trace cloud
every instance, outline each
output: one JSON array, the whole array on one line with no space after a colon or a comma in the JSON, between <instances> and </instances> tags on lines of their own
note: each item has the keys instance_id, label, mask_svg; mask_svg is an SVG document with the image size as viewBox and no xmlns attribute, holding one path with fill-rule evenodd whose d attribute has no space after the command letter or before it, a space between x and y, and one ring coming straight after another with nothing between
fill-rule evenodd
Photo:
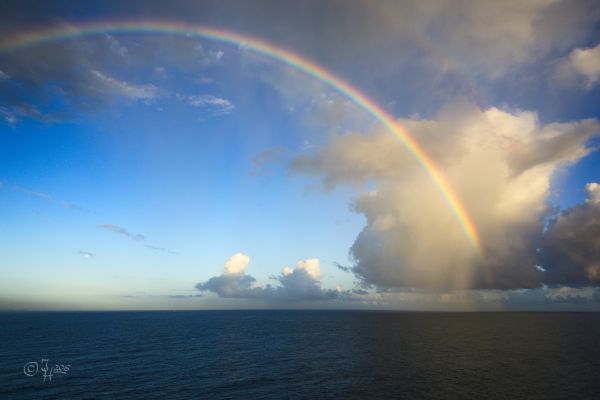
<instances>
[{"instance_id":1,"label":"cloud","mask_svg":"<svg viewBox=\"0 0 600 400\"><path fill-rule=\"evenodd\" d=\"M320 279L320 263L318 259L310 259L299 261L294 269L287 267L283 268L282 273L274 278L280 284L276 286L260 283L253 277L245 273L250 260L248 256L238 252L225 263L223 273L206 281L197 284L196 288L202 292L207 291L212 292L223 298L233 298L260 299L270 301L306 301L339 299L350 294L342 291L338 288L334 289L322 289Z\"/></svg>"},{"instance_id":2,"label":"cloud","mask_svg":"<svg viewBox=\"0 0 600 400\"><path fill-rule=\"evenodd\" d=\"M87 259L94 257L94 254L88 251L78 251L78 255L79 254L85 258L89 258Z\"/></svg>"},{"instance_id":3,"label":"cloud","mask_svg":"<svg viewBox=\"0 0 600 400\"><path fill-rule=\"evenodd\" d=\"M250 260L248 256L241 253L236 253L235 255L231 256L228 260L224 265L224 274L230 276L238 276L244 273Z\"/></svg>"},{"instance_id":4,"label":"cloud","mask_svg":"<svg viewBox=\"0 0 600 400\"><path fill-rule=\"evenodd\" d=\"M566 56L560 59L556 64L553 78L559 83L567 86L578 87L582 86L589 90L598 84L600 77L600 43L594 47L588 48L575 48Z\"/></svg>"},{"instance_id":5,"label":"cloud","mask_svg":"<svg viewBox=\"0 0 600 400\"><path fill-rule=\"evenodd\" d=\"M0 52L0 71L10 79L1 78L0 106L7 111L1 113L16 121L19 116L50 122L78 118L82 112L88 113L103 109L117 98L127 99L131 101L153 102L164 96L164 91L151 82L135 82L139 76L148 76L143 71L148 72L161 67L163 72L157 76L165 86L176 78L192 80L201 71L218 61L220 46L214 46L207 50L202 49L197 38L168 35L155 36L151 38L126 35L97 35L70 41L54 41L22 50L6 53ZM0 32L7 36L17 35L32 28L9 24L4 13L0 18ZM56 26L56 20L42 18L33 25ZM25 113L26 110L37 110L37 113ZM20 12L22 18L28 14ZM66 21L63 16L57 20ZM176 75L171 73L176 68Z\"/></svg>"},{"instance_id":6,"label":"cloud","mask_svg":"<svg viewBox=\"0 0 600 400\"><path fill-rule=\"evenodd\" d=\"M0 108L0 114L6 123L6 124L12 128L14 128L15 127L18 120L17 117L13 111L10 111L4 108Z\"/></svg>"},{"instance_id":7,"label":"cloud","mask_svg":"<svg viewBox=\"0 0 600 400\"><path fill-rule=\"evenodd\" d=\"M568 59L571 67L574 71L586 79L586 85L589 89L596 84L600 78L600 43L595 48L575 48L570 54Z\"/></svg>"},{"instance_id":8,"label":"cloud","mask_svg":"<svg viewBox=\"0 0 600 400\"><path fill-rule=\"evenodd\" d=\"M593 0L560 1L544 0L505 3L491 0L485 1L424 2L415 0L343 3L337 0L290 5L270 2L268 7L257 7L254 0L233 6L228 2L190 3L183 0L168 4L152 1L144 5L144 14L150 18L175 20L210 25L216 20L226 21L222 27L260 37L306 56L340 73L368 93L376 94L380 102L405 115L415 112L431 116L440 105L457 94L487 104L489 98L500 97L498 104L505 104L508 97L529 104L532 94L545 95L536 89L550 81L547 71L558 57L567 55L574 47L597 42L596 22L600 16L600 10ZM227 47L185 36L154 35L150 38L137 35L98 35L70 41L55 41L22 51L0 54L0 70L10 76L0 93L0 103L12 112L15 106L35 105L42 115L65 118L95 110L111 102L110 93L148 99L156 94L153 83L133 84L131 75L134 66L145 66L148 72L161 67L161 87L176 81L219 78L212 67L223 67L224 51ZM68 4L50 4L42 10L27 10L14 6L7 6L0 17L0 33L9 38L40 26L56 26L56 20L68 27L72 10ZM105 10L107 20L137 17L139 12L126 5ZM231 105L208 105L218 116L231 112ZM246 57L243 52L230 51L235 62L237 56ZM347 114L352 107L332 106ZM52 108L63 103L66 107L58 112ZM105 78L95 76L89 71L97 71ZM514 90L502 90L510 83ZM135 74L139 76L157 76L153 74ZM501 80L497 87L489 86ZM325 12L336 8L336 13Z\"/></svg>"},{"instance_id":9,"label":"cloud","mask_svg":"<svg viewBox=\"0 0 600 400\"><path fill-rule=\"evenodd\" d=\"M46 193L35 191L19 186L14 186L12 190L22 193L38 198L52 204L58 205L64 208L79 211L85 210L77 205L76 205L66 201L55 200L52 196Z\"/></svg>"},{"instance_id":10,"label":"cloud","mask_svg":"<svg viewBox=\"0 0 600 400\"><path fill-rule=\"evenodd\" d=\"M193 107L200 108L204 109L208 111L213 115L224 115L232 113L235 109L235 105L231 101L224 98L219 97L211 95L204 94L202 95L195 95L187 97L188 104Z\"/></svg>"},{"instance_id":11,"label":"cloud","mask_svg":"<svg viewBox=\"0 0 600 400\"><path fill-rule=\"evenodd\" d=\"M284 267L281 274L276 278L282 286L277 288L280 297L286 297L304 299L328 299L340 297L340 290L322 290L320 280L320 261L315 258L312 259L298 261L296 268Z\"/></svg>"},{"instance_id":12,"label":"cloud","mask_svg":"<svg viewBox=\"0 0 600 400\"><path fill-rule=\"evenodd\" d=\"M243 32L272 41L340 71L345 71L353 64L364 76L373 75L365 84L397 81L402 86L388 85L391 92L411 84L406 77L429 75L431 88L465 92L473 89L468 82L449 82L448 77L490 77L497 79L513 72L522 65L538 62L545 65L557 54L567 54L573 47L588 43L598 34L595 28L600 12L594 0L557 1L541 0L510 2L457 0L450 3L412 0L371 2L363 1L349 3L336 0L321 2L304 2L293 5L274 2L258 7L255 0L233 5L229 2L192 3L182 0L167 3L155 1L145 2L144 13L148 18L173 20L210 25L219 20L223 22L222 28ZM71 65L76 63L107 73L112 65L123 71L140 61L152 66L162 63L180 66L181 71L199 70L208 60L213 63L222 62L223 47L211 46L190 37L154 36L150 39L120 35L103 35L85 39L85 46L78 41L67 43L53 43L36 50L36 54L13 54L0 68L11 76L34 72L35 78L50 77L43 72L54 72L54 82L68 81L67 90L78 90L72 82L81 77L81 71ZM6 7L0 19L0 32L7 38L43 25L55 25L57 20L67 26L73 9L67 4L51 4L40 10L26 10L15 5ZM139 9L118 5L105 14L107 20L139 17ZM432 91L427 91L423 98L438 95ZM410 79L423 84L425 79Z\"/></svg>"},{"instance_id":13,"label":"cloud","mask_svg":"<svg viewBox=\"0 0 600 400\"><path fill-rule=\"evenodd\" d=\"M145 241L146 239L145 235L139 234L135 234L130 232L126 229L122 227L110 224L103 224L99 227L109 231L118 234L123 235L135 240L140 241Z\"/></svg>"},{"instance_id":14,"label":"cloud","mask_svg":"<svg viewBox=\"0 0 600 400\"><path fill-rule=\"evenodd\" d=\"M541 124L534 113L518 111L511 112L494 108L484 110L465 104L452 104L445 109L434 119L405 119L398 121L418 140L444 173L475 221L483 247L484 259L477 256L447 205L425 173L395 137L382 129L370 133L333 136L329 144L310 155L301 155L292 160L290 168L293 173L317 176L327 190L341 184L353 184L360 188L369 183L376 189L360 194L354 202L353 209L367 218L366 226L359 234L350 250L354 263L352 270L364 283L381 287L408 287L435 289L538 288L546 278L536 266L540 256L536 250L543 239L545 220L554 210L548 203L552 178L557 171L580 160L592 151L585 143L600 130L597 120L586 120L563 123Z\"/></svg>"},{"instance_id":15,"label":"cloud","mask_svg":"<svg viewBox=\"0 0 600 400\"><path fill-rule=\"evenodd\" d=\"M600 305L600 289L596 287L578 287L560 286L558 287L543 287L535 289L525 290L516 290L506 291L499 299L501 303L505 308L512 309L530 309L534 308L547 309L561 309L574 310L582 311L582 306L592 306L588 309L597 310ZM577 308L572 307L574 304Z\"/></svg>"},{"instance_id":16,"label":"cloud","mask_svg":"<svg viewBox=\"0 0 600 400\"><path fill-rule=\"evenodd\" d=\"M589 198L588 201L589 202L593 204L599 204L600 202L600 184L593 182L592 183L588 183L586 186L586 190L588 193Z\"/></svg>"},{"instance_id":17,"label":"cloud","mask_svg":"<svg viewBox=\"0 0 600 400\"><path fill-rule=\"evenodd\" d=\"M144 235L139 233L132 233L127 229L123 227L111 224L103 224L98 226L99 227L110 232L120 235L122 235L136 241L146 243L148 238ZM146 244L145 247L150 250L162 252L174 255L179 254L176 252L162 247L149 244Z\"/></svg>"},{"instance_id":18,"label":"cloud","mask_svg":"<svg viewBox=\"0 0 600 400\"><path fill-rule=\"evenodd\" d=\"M151 100L157 98L159 95L159 90L154 84L146 84L138 85L126 82L107 75L104 73L97 70L91 70L90 73L96 79L98 84L95 87L96 90L121 96L135 100Z\"/></svg>"},{"instance_id":19,"label":"cloud","mask_svg":"<svg viewBox=\"0 0 600 400\"><path fill-rule=\"evenodd\" d=\"M346 266L343 265L336 262L334 263L335 267L344 272L352 272L352 267Z\"/></svg>"},{"instance_id":20,"label":"cloud","mask_svg":"<svg viewBox=\"0 0 600 400\"><path fill-rule=\"evenodd\" d=\"M22 187L17 186L15 189L16 191L30 195L38 198L50 203L54 203L54 199L49 195L45 193L33 191Z\"/></svg>"},{"instance_id":21,"label":"cloud","mask_svg":"<svg viewBox=\"0 0 600 400\"><path fill-rule=\"evenodd\" d=\"M267 170L268 166L281 160L285 151L284 147L278 146L274 146L276 147L271 147L251 157L252 168L249 175L255 176Z\"/></svg>"},{"instance_id":22,"label":"cloud","mask_svg":"<svg viewBox=\"0 0 600 400\"><path fill-rule=\"evenodd\" d=\"M589 197L587 202L564 211L552 220L547 230L540 248L541 256L541 265L546 271L546 283L556 285L579 286L600 286L600 185L591 182L587 187Z\"/></svg>"},{"instance_id":23,"label":"cloud","mask_svg":"<svg viewBox=\"0 0 600 400\"><path fill-rule=\"evenodd\" d=\"M169 295L168 298L183 300L187 300L196 298L203 297L203 295L201 294L189 295L185 295L177 294L175 295Z\"/></svg>"},{"instance_id":24,"label":"cloud","mask_svg":"<svg viewBox=\"0 0 600 400\"><path fill-rule=\"evenodd\" d=\"M577 288L565 286L561 286L556 288L546 289L546 297L555 301L587 301L600 300L600 290L595 287L587 287Z\"/></svg>"}]
</instances>

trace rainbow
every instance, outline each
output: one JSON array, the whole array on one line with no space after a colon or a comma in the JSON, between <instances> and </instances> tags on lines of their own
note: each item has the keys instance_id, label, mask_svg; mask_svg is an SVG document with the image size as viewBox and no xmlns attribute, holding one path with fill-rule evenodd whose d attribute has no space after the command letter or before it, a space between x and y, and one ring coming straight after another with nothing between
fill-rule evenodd
<instances>
[{"instance_id":1,"label":"rainbow","mask_svg":"<svg viewBox=\"0 0 600 400\"><path fill-rule=\"evenodd\" d=\"M21 34L0 40L0 53L44 43L72 38L106 34L141 33L162 33L198 37L248 49L294 68L326 84L344 96L348 98L382 124L385 128L396 136L407 150L422 167L429 176L444 199L464 232L468 240L479 255L483 254L479 237L474 223L462 202L440 169L419 144L397 121L373 101L349 83L317 64L299 55L256 38L216 28L179 23L143 20L144 21L123 21L95 22L53 27Z\"/></svg>"}]
</instances>

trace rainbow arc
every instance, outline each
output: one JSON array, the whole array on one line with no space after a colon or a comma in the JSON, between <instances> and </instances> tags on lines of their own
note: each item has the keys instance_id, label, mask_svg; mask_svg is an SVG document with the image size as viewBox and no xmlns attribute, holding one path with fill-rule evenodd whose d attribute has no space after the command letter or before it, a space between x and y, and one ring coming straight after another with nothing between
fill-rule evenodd
<instances>
[{"instance_id":1,"label":"rainbow arc","mask_svg":"<svg viewBox=\"0 0 600 400\"><path fill-rule=\"evenodd\" d=\"M480 240L474 223L466 208L441 170L419 144L415 138L375 102L349 83L311 60L290 51L256 38L216 28L179 23L143 20L144 21L106 21L54 27L25 33L0 40L0 51L5 52L39 44L66 39L106 34L145 33L153 34L162 33L197 37L245 48L285 64L319 80L349 99L378 121L390 132L396 136L431 179L461 227L467 239L480 256L483 254Z\"/></svg>"}]
</instances>

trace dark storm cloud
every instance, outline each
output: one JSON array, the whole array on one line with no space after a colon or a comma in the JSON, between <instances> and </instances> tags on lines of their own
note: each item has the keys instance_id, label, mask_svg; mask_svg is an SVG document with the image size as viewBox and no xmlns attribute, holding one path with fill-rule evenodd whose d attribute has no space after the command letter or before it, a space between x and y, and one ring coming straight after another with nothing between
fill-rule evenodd
<instances>
[{"instance_id":1,"label":"dark storm cloud","mask_svg":"<svg viewBox=\"0 0 600 400\"><path fill-rule=\"evenodd\" d=\"M553 285L582 286L600 286L600 191L597 184L589 184L588 188L591 197L588 202L578 205L563 212L552 220L540 248L542 267L546 270L544 280L546 284ZM595 194L592 189L596 189Z\"/></svg>"}]
</instances>

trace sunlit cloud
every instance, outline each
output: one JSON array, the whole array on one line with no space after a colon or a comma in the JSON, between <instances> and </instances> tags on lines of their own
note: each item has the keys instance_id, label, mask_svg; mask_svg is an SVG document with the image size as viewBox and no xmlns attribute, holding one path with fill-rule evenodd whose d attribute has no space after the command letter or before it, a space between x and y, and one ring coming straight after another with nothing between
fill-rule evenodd
<instances>
[{"instance_id":1,"label":"sunlit cloud","mask_svg":"<svg viewBox=\"0 0 600 400\"><path fill-rule=\"evenodd\" d=\"M202 292L212 292L223 298L255 299L271 301L307 301L340 299L351 296L351 292L343 292L340 288L332 289L325 289L321 287L320 276L320 261L316 259L299 260L295 268L284 267L280 275L273 277L280 284L275 286L257 281L253 276L246 274L246 269L250 261L249 257L242 253L235 253L224 265L223 273L204 282L198 283L195 287Z\"/></svg>"},{"instance_id":2,"label":"sunlit cloud","mask_svg":"<svg viewBox=\"0 0 600 400\"><path fill-rule=\"evenodd\" d=\"M600 44L592 48L578 48L572 51L569 56L569 62L574 71L585 78L587 87L590 88L597 84L600 78Z\"/></svg>"},{"instance_id":3,"label":"sunlit cloud","mask_svg":"<svg viewBox=\"0 0 600 400\"><path fill-rule=\"evenodd\" d=\"M385 287L412 287L437 289L530 288L561 280L538 271L540 242L545 241L544 220L549 217L553 210L548 204L552 179L556 172L580 160L594 150L587 146L588 140L600 131L598 122L594 119L565 123L541 124L534 113L505 111L495 108L483 110L473 106L456 105L447 108L435 120L406 119L399 122L416 136L443 169L474 218L484 247L484 258L477 257L463 236L458 225L441 200L439 194L395 138L379 130L365 134L334 136L330 144L308 155L301 155L292 160L290 167L294 173L316 176L327 190L343 184L364 185L371 182L375 189L359 195L354 204L354 211L365 216L367 223L350 250L355 263L351 270L365 283ZM581 284L594 283L584 279Z\"/></svg>"}]
</instances>

